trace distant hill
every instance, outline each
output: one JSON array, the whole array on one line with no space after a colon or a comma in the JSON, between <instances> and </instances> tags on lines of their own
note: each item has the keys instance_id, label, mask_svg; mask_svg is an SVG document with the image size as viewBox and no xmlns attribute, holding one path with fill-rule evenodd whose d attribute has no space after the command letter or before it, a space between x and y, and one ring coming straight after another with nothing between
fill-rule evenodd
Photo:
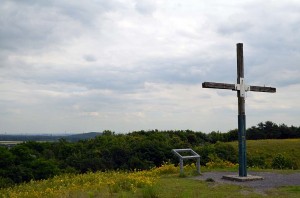
<instances>
[{"instance_id":1,"label":"distant hill","mask_svg":"<svg viewBox=\"0 0 300 198\"><path fill-rule=\"evenodd\" d=\"M0 134L0 141L57 141L60 139L65 139L68 141L72 141L72 142L86 139L90 139L100 135L102 135L102 133L100 132L89 132L87 133L76 134L66 135L31 135L14 135Z\"/></svg>"},{"instance_id":2,"label":"distant hill","mask_svg":"<svg viewBox=\"0 0 300 198\"><path fill-rule=\"evenodd\" d=\"M62 137L65 139L71 141L77 141L87 139L91 139L96 137L97 136L102 135L102 133L100 132L88 132L90 133L74 134Z\"/></svg>"}]
</instances>

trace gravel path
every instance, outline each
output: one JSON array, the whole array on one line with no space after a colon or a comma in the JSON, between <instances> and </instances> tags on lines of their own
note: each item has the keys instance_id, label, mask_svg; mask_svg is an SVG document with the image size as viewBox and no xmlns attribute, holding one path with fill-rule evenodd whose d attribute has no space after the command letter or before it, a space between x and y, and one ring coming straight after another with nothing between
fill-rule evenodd
<instances>
[{"instance_id":1,"label":"gravel path","mask_svg":"<svg viewBox=\"0 0 300 198\"><path fill-rule=\"evenodd\" d=\"M274 188L278 187L287 186L300 186L300 173L284 174L275 173L269 172L251 172L251 171L247 173L250 175L260 176L264 178L263 180L249 181L242 182L232 181L222 179L222 176L227 175L234 175L239 173L233 172L207 172L201 173L203 174L194 178L200 180L205 180L208 178L212 178L215 182L219 183L223 183L232 184L251 187L259 191L263 191Z\"/></svg>"}]
</instances>

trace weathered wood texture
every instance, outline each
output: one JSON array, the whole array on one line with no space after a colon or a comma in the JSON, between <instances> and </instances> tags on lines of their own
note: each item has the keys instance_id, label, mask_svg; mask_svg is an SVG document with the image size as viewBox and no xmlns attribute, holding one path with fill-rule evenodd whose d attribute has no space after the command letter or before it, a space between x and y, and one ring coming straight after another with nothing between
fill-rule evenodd
<instances>
[{"instance_id":1,"label":"weathered wood texture","mask_svg":"<svg viewBox=\"0 0 300 198\"><path fill-rule=\"evenodd\" d=\"M202 84L202 88L208 88L223 89L228 89L235 90L235 84L222 83L208 82L203 82Z\"/></svg>"},{"instance_id":2,"label":"weathered wood texture","mask_svg":"<svg viewBox=\"0 0 300 198\"><path fill-rule=\"evenodd\" d=\"M244 78L244 64L243 49L243 45L242 43L238 43L237 46L237 84L241 84L240 79L243 78ZM245 99L244 94L242 97L239 90L237 91L238 101L238 115L245 115Z\"/></svg>"},{"instance_id":3,"label":"weathered wood texture","mask_svg":"<svg viewBox=\"0 0 300 198\"><path fill-rule=\"evenodd\" d=\"M237 84L240 84L240 78L244 78L244 65L243 50L243 45L242 43L238 43L237 46Z\"/></svg>"},{"instance_id":4,"label":"weathered wood texture","mask_svg":"<svg viewBox=\"0 0 300 198\"><path fill-rule=\"evenodd\" d=\"M209 88L222 89L226 89L235 90L235 84L222 83L210 82L203 82L202 85L203 88ZM271 87L259 86L250 86L250 91L261 92L265 92L274 93L276 92L276 88Z\"/></svg>"},{"instance_id":5,"label":"weathered wood texture","mask_svg":"<svg viewBox=\"0 0 300 198\"><path fill-rule=\"evenodd\" d=\"M255 86L250 86L250 91L262 92L266 92L275 93L276 92L276 88L270 87Z\"/></svg>"}]
</instances>

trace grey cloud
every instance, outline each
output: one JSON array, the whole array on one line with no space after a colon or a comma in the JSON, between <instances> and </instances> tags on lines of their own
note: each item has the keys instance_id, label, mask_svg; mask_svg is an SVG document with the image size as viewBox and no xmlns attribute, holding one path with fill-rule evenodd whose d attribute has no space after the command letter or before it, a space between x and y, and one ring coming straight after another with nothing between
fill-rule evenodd
<instances>
[{"instance_id":1,"label":"grey cloud","mask_svg":"<svg viewBox=\"0 0 300 198\"><path fill-rule=\"evenodd\" d=\"M71 1L63 2L59 0L54 5L54 6L59 7L61 13L70 17L77 21L80 21L84 26L91 25L95 24L97 17L102 15L105 13L110 12L116 10L120 7L122 7L122 4L114 0L107 1L105 0L98 0L91 3L87 3L82 1Z\"/></svg>"},{"instance_id":2,"label":"grey cloud","mask_svg":"<svg viewBox=\"0 0 300 198\"><path fill-rule=\"evenodd\" d=\"M55 9L56 13L57 14L61 14L66 15L78 21L80 21L84 24L89 24L92 22L91 18L92 18L99 14L107 12L116 8L121 5L118 1L112 0L108 1L104 0L97 0L90 2L89 3L78 0L67 1L55 0L45 0L41 1L37 0L25 0L27 1L12 0L17 6L22 5L26 7L33 7ZM11 1L6 1L9 2Z\"/></svg>"},{"instance_id":3,"label":"grey cloud","mask_svg":"<svg viewBox=\"0 0 300 198\"><path fill-rule=\"evenodd\" d=\"M43 48L47 48L57 42L62 40L62 36L68 31L62 31L66 28L71 28L68 23L63 16L55 15L51 9L46 7L42 8L33 6L25 5L14 4L9 6L3 6L1 10L1 14L0 45L2 49L6 49L20 52L26 49L26 53L34 49L42 50Z\"/></svg>"},{"instance_id":4,"label":"grey cloud","mask_svg":"<svg viewBox=\"0 0 300 198\"><path fill-rule=\"evenodd\" d=\"M170 8L168 4L162 3L158 6L151 1L78 1L32 1L2 1L0 8L0 82L5 82L7 87L1 86L1 91L12 90L4 93L0 101L0 114L4 117L9 114L1 123L5 127L7 120L22 120L18 113L25 112L22 116L40 115L47 107L52 110L39 121L47 120L50 116L55 124L63 126L64 119L57 119L56 115L62 114L70 118L68 122L76 127L89 122L81 122L77 126L72 118L83 112L108 113L112 112L114 122L122 122L123 117L120 113L144 112L149 106L149 120L155 120L151 115L161 111L169 112L171 117L184 111L188 118L193 108L181 108L170 110L168 105L179 106L187 102L174 98L170 98L175 91L170 87L182 88L201 87L201 82L208 81L236 83L236 58L235 43L244 42L245 71L246 83L257 85L275 86L280 88L300 83L299 71L300 53L299 47L300 39L300 8L299 3L287 1L272 4L256 1L242 7L231 2L222 3L229 7L229 12L224 8L224 15L215 12L214 6L207 8L206 3L190 2L181 2L180 11ZM36 99L32 104L23 104L21 100L10 101L10 98L23 98L23 96ZM199 100L212 97L204 93L194 94ZM236 94L230 91L216 91L217 94L224 96ZM203 121L203 126L198 122L193 126L209 128L208 120ZM146 125L140 124L143 127L154 124L145 120ZM173 92L166 96L157 96L169 91ZM191 26L184 24L186 20L191 20ZM198 7L202 7L204 13L198 13ZM199 26L197 17L203 20ZM167 18L170 24L162 23ZM221 118L224 112L218 111ZM156 12L160 14L149 17ZM107 126L115 127L115 123ZM165 97L169 100L159 100ZM50 127L45 125L38 128ZM161 118L161 122L168 122ZM298 107L293 106L296 112ZM99 118L102 122L108 121Z\"/></svg>"},{"instance_id":5,"label":"grey cloud","mask_svg":"<svg viewBox=\"0 0 300 198\"><path fill-rule=\"evenodd\" d=\"M96 18L101 16L105 13L118 8L118 4L114 1L101 1L103 0L92 3L93 4L80 1L18 1L5 1L1 3L0 12L1 12L0 23L0 48L10 50L16 52L35 50L38 51L46 49L56 44L60 44L69 40L72 38L80 36L83 31L81 27L92 26L97 22L97 26L101 26Z\"/></svg>"},{"instance_id":6,"label":"grey cloud","mask_svg":"<svg viewBox=\"0 0 300 198\"><path fill-rule=\"evenodd\" d=\"M155 1L151 0L136 0L135 5L135 9L141 14L151 15L156 9Z\"/></svg>"},{"instance_id":7,"label":"grey cloud","mask_svg":"<svg viewBox=\"0 0 300 198\"><path fill-rule=\"evenodd\" d=\"M144 72L147 79L147 81L156 82L172 83L189 84L198 84L204 81L214 81L212 80L226 81L235 80L231 78L233 72L235 75L235 72L230 70L230 62L224 60L220 60L216 59L216 61L206 60L201 57L194 54L178 58L168 58L154 59L147 61L143 61L143 65L140 66Z\"/></svg>"},{"instance_id":8,"label":"grey cloud","mask_svg":"<svg viewBox=\"0 0 300 198\"><path fill-rule=\"evenodd\" d=\"M19 68L12 70L10 76L9 74L11 80L21 81L31 83L35 83L43 85L49 85L54 83L61 84L75 84L79 85L88 89L105 89L118 91L123 92L132 91L137 89L143 86L143 79L136 76L136 71L125 70L121 71L117 71L101 68L91 69L87 68L70 70L66 69L49 69L43 68L39 69L36 67L29 67L25 69Z\"/></svg>"},{"instance_id":9,"label":"grey cloud","mask_svg":"<svg viewBox=\"0 0 300 198\"><path fill-rule=\"evenodd\" d=\"M262 3L253 2L244 5L241 11L232 15L216 25L218 33L225 37L237 38L244 43L245 70L246 82L252 84L256 84L270 86L283 86L300 83L300 79L292 75L300 72L298 63L299 61L300 50L298 44L300 40L298 36L300 33L299 27L300 19L300 3L288 1L286 2L281 2L276 4Z\"/></svg>"},{"instance_id":10,"label":"grey cloud","mask_svg":"<svg viewBox=\"0 0 300 198\"><path fill-rule=\"evenodd\" d=\"M91 55L85 55L83 56L84 60L86 60L88 62L93 62L97 61L97 58L95 56Z\"/></svg>"},{"instance_id":11,"label":"grey cloud","mask_svg":"<svg viewBox=\"0 0 300 198\"><path fill-rule=\"evenodd\" d=\"M90 89L111 89L113 90L134 92L140 89L144 86L144 82L155 82L189 84L200 84L207 74L208 76L208 71L212 64L197 58L186 57L170 59L171 58L150 59L135 63L132 68L123 67L121 63L118 68L108 65L101 65L101 63L96 62L96 58L92 55L87 54L83 58L91 64L87 67L82 67L78 68L74 65L74 69L67 69L62 66L59 68L59 64L54 67L50 65L29 64L24 62L14 63L14 67L7 68L5 72L11 79L34 82L41 84L48 84L54 81L58 83L70 83L79 84ZM212 73L210 78L213 78L213 75L218 75L222 73L222 68L220 72ZM220 64L221 68L225 67L224 63ZM225 73L223 71L222 78L225 78Z\"/></svg>"},{"instance_id":12,"label":"grey cloud","mask_svg":"<svg viewBox=\"0 0 300 198\"><path fill-rule=\"evenodd\" d=\"M253 24L248 21L248 20L240 18L235 18L235 20L231 19L229 19L221 24L220 25L217 31L221 34L225 36L226 36L238 33L243 33L248 31L252 28Z\"/></svg>"},{"instance_id":13,"label":"grey cloud","mask_svg":"<svg viewBox=\"0 0 300 198\"><path fill-rule=\"evenodd\" d=\"M138 66L138 64L132 69L127 68L121 69L108 66L101 66L96 63L91 62L92 66L79 69L60 69L53 69L50 64L48 67L39 67L39 65L26 65L25 63L21 63L13 69L12 68L8 71L6 70L10 79L13 80L44 85L55 83L70 84L76 84L89 89L104 89L117 91L121 93L133 93L143 89L144 83L147 82L161 83L200 84L204 80L207 70L205 65L209 64L196 59L194 60L188 61L184 59L164 59L153 61L154 60L145 61ZM209 78L213 79L213 75Z\"/></svg>"}]
</instances>

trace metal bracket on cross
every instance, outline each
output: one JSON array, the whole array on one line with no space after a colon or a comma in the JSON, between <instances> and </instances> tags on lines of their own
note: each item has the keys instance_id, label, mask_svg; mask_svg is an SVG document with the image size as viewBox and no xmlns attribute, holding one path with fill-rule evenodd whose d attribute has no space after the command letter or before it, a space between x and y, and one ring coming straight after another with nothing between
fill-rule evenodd
<instances>
[{"instance_id":1,"label":"metal bracket on cross","mask_svg":"<svg viewBox=\"0 0 300 198\"><path fill-rule=\"evenodd\" d=\"M235 84L235 90L239 90L240 92L240 97L245 97L245 92L250 91L250 86L245 84L244 78L240 78L240 84Z\"/></svg>"}]
</instances>

